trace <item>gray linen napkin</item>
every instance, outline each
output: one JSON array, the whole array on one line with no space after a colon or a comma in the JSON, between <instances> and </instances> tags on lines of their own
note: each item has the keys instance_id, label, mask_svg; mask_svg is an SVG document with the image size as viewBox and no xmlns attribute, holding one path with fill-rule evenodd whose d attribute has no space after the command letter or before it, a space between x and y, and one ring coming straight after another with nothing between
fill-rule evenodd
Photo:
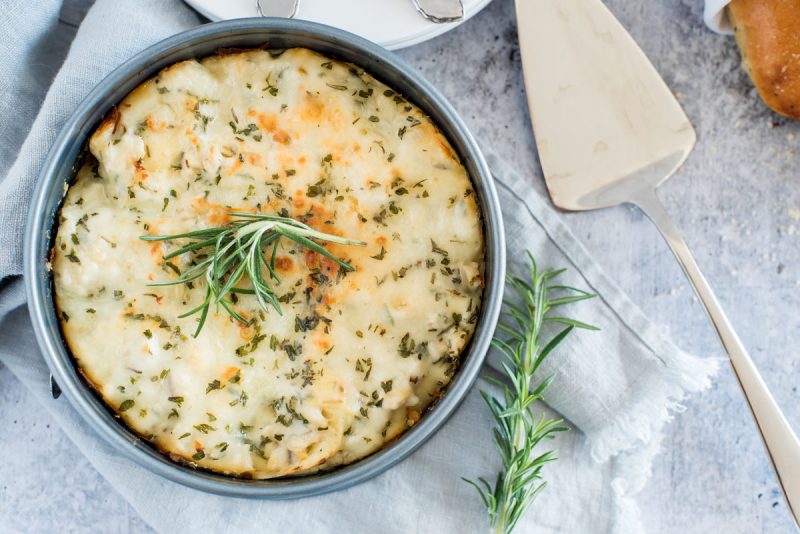
<instances>
[{"instance_id":1,"label":"gray linen napkin","mask_svg":"<svg viewBox=\"0 0 800 534\"><path fill-rule=\"evenodd\" d=\"M30 388L88 459L154 528L160 531L225 532L257 529L278 532L471 532L486 524L478 496L459 477L493 476L499 465L491 440L491 418L475 389L448 424L417 453L385 474L349 490L323 496L287 502L251 501L203 494L162 479L137 466L99 439L63 398L55 401L49 396L48 371L34 341L20 277L23 223L35 175L59 127L87 91L115 66L153 42L200 22L183 3L152 0L98 0L83 22L59 74L55 78L26 140L21 144L20 130L1 130L0 147L22 146L14 164L0 156L0 294L0 360ZM519 526L517 532L634 532L642 530L634 497L648 479L651 459L659 450L663 426L685 396L707 387L718 362L689 355L676 348L635 306L602 271L550 207L523 178L485 149L496 179L504 213L510 270L521 272L525 249L533 251L543 267L568 267L564 282L596 292L598 298L575 305L573 315L601 327L601 332L573 335L550 360L544 372L558 376L542 409L565 417L574 431L562 434L555 442L560 460L546 468L550 487ZM0 35L20 51L0 57L0 75L24 71L24 58L46 33L59 7L56 0L41 3L40 18L21 17L0 24ZM27 83L19 78L16 85L0 86L0 103ZM14 42L8 37L24 25L26 32ZM16 110L16 121L25 120L24 109Z\"/></svg>"}]
</instances>

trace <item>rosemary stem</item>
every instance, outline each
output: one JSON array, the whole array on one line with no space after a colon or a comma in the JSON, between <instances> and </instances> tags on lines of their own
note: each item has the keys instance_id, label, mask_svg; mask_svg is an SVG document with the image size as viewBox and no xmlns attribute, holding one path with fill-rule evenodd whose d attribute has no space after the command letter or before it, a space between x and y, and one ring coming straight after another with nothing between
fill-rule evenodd
<instances>
[{"instance_id":1,"label":"rosemary stem","mask_svg":"<svg viewBox=\"0 0 800 534\"><path fill-rule=\"evenodd\" d=\"M503 395L492 396L485 391L481 393L495 420L494 440L500 453L503 465L493 486L481 477L476 481L465 480L477 490L487 510L491 532L498 534L510 534L536 497L546 487L541 474L543 466L556 459L552 451L540 452L539 445L545 440L554 438L555 433L566 430L558 419L546 419L543 413L537 420L533 402L542 398L551 378L535 382L540 364L575 328L597 330L594 326L561 316L550 316L549 312L554 308L593 297L587 292L563 285L548 285L562 270L539 271L533 256L529 254L529 280L524 280L509 274L507 278L510 287L514 289L521 303L506 302L505 321L499 325L493 344L503 353L506 382L496 381ZM544 326L547 322L560 326L562 330L549 339L542 339ZM560 294L550 296L551 290Z\"/></svg>"},{"instance_id":2,"label":"rosemary stem","mask_svg":"<svg viewBox=\"0 0 800 534\"><path fill-rule=\"evenodd\" d=\"M234 309L235 299L227 300L228 293L253 294L259 307L268 312L268 305L272 306L278 314L282 313L277 295L267 282L268 279L280 285L280 280L276 272L276 258L278 242L283 236L301 246L335 261L345 271L355 270L350 264L336 257L317 241L324 241L347 245L366 246L365 242L345 238L317 231L304 223L287 217L255 213L239 213L231 212L230 217L237 217L224 226L171 235L147 235L139 237L146 241L167 241L186 239L194 241L177 249L164 256L165 260L187 254L195 254L195 260L177 279L149 284L156 286L187 284L191 288L191 282L202 277L206 285L206 293L203 302L183 316L201 313L195 334L196 338L207 318L209 307L213 304L224 309L236 320L246 324L245 315ZM250 279L253 289L236 287L245 275ZM272 244L271 258L267 259L263 249ZM265 269L268 273L267 279L264 274Z\"/></svg>"},{"instance_id":3,"label":"rosemary stem","mask_svg":"<svg viewBox=\"0 0 800 534\"><path fill-rule=\"evenodd\" d=\"M498 513L498 518L493 528L490 528L490 534L507 534L506 526L504 520L506 516L505 507L505 502L501 509Z\"/></svg>"}]
</instances>

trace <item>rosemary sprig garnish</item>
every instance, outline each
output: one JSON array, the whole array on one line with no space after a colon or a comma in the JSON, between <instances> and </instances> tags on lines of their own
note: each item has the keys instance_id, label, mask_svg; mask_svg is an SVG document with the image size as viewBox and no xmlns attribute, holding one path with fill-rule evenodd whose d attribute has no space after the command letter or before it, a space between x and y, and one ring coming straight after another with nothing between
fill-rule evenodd
<instances>
[{"instance_id":1,"label":"rosemary sprig garnish","mask_svg":"<svg viewBox=\"0 0 800 534\"><path fill-rule=\"evenodd\" d=\"M504 464L493 486L483 478L478 478L479 483L464 479L476 488L487 510L493 533L509 534L546 484L541 475L543 466L556 459L554 451L538 452L538 445L545 440L552 439L557 432L568 430L562 424L563 420L546 418L543 413L535 414L533 402L540 399L555 377L551 376L533 385L537 372L545 358L561 343L574 328L597 330L594 326L551 313L556 308L595 296L575 288L550 283L565 270L540 271L529 251L529 282L508 273L507 281L522 301L519 305L505 300L504 322L498 324L498 330L506 335L504 339L496 336L492 343L505 356L502 365L506 380L488 379L503 391L502 398L495 398L482 389L481 393L495 420L494 441ZM561 324L565 327L546 342L542 338L542 328L549 323Z\"/></svg>"},{"instance_id":2,"label":"rosemary sprig garnish","mask_svg":"<svg viewBox=\"0 0 800 534\"><path fill-rule=\"evenodd\" d=\"M320 232L303 223L288 217L259 214L232 212L228 215L236 218L225 225L173 235L144 235L139 238L146 241L170 241L186 239L191 242L163 256L166 261L186 253L193 253L197 262L181 273L176 280L151 283L150 286L164 286L186 284L204 276L207 286L205 298L200 305L179 316L183 318L199 312L200 318L194 337L198 335L206 320L211 304L220 305L237 321L247 324L247 320L232 308L233 302L225 298L230 294L254 294L263 310L267 311L269 304L281 315L280 302L269 284L268 279L281 283L275 267L277 251L280 238L285 237L304 247L331 259L346 271L352 271L353 267L333 255L315 240L365 247L366 243ZM236 287L246 273L253 289ZM269 258L264 250L271 247Z\"/></svg>"}]
</instances>

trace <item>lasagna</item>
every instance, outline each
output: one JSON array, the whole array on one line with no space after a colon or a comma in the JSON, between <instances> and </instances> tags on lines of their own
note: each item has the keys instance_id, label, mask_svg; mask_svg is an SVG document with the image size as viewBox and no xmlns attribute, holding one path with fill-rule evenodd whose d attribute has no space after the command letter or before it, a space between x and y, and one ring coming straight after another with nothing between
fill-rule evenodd
<instances>
[{"instance_id":1,"label":"lasagna","mask_svg":"<svg viewBox=\"0 0 800 534\"><path fill-rule=\"evenodd\" d=\"M137 87L106 117L88 141L89 154L68 190L60 212L51 261L57 308L64 337L80 371L105 402L128 427L175 460L227 475L261 479L309 473L349 463L371 454L412 427L445 390L474 331L480 309L483 284L483 225L470 177L449 142L420 108L358 67L298 48L283 51L249 50L176 63ZM165 260L181 243L144 241L141 236L187 232L229 224L232 212L278 214L300 221L319 231L367 242L363 248L321 242L331 254L353 266L352 272L288 239L279 240L274 265L280 280L271 282L281 308L265 310L252 294L233 294L233 307L245 323L212 305L201 331L194 337L199 317L184 313L202 303L207 291L204 279L166 287L151 284L176 279L198 259L190 252Z\"/></svg>"}]
</instances>

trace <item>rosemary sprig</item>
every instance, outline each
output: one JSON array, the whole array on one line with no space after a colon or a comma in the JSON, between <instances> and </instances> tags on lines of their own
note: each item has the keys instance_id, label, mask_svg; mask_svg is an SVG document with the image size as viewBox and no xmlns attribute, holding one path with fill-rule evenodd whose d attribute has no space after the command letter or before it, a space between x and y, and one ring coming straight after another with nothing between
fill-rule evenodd
<instances>
[{"instance_id":1,"label":"rosemary sprig","mask_svg":"<svg viewBox=\"0 0 800 534\"><path fill-rule=\"evenodd\" d=\"M541 475L543 466L556 459L554 451L539 452L538 445L545 440L552 439L557 432L568 430L562 424L563 420L546 418L543 413L535 414L533 402L540 399L555 377L551 376L534 385L534 380L543 361L567 336L574 328L597 330L596 327L551 312L557 308L595 296L575 288L550 283L565 270L540 271L533 257L529 251L529 282L508 273L507 281L521 300L520 305L505 300L504 320L497 327L506 336L494 338L493 345L499 349L505 358L502 364L506 381L487 378L502 390L502 398L494 397L482 389L481 393L495 420L494 441L504 464L493 486L483 478L478 478L478 482L463 479L476 488L488 512L492 532L509 534L546 484ZM548 323L561 324L565 327L546 342L542 339L544 326Z\"/></svg>"},{"instance_id":2,"label":"rosemary sprig","mask_svg":"<svg viewBox=\"0 0 800 534\"><path fill-rule=\"evenodd\" d=\"M147 284L153 286L164 286L186 284L204 276L207 284L206 294L203 303L178 317L187 317L199 312L200 318L194 337L198 335L206 320L211 304L220 305L236 320L246 324L246 320L232 308L233 302L225 297L234 293L255 295L262 309L267 311L269 304L281 315L280 304L268 280L280 283L275 267L276 256L280 238L285 237L336 262L344 271L352 271L353 267L333 255L315 240L365 247L366 243L320 232L303 223L288 217L259 214L232 212L227 214L236 218L225 225L173 235L144 235L139 238L146 241L169 241L186 239L191 242L163 256L166 261L186 253L193 253L197 262L181 273L176 280ZM236 287L246 273L253 289ZM269 246L272 250L268 258L265 251Z\"/></svg>"}]
</instances>

